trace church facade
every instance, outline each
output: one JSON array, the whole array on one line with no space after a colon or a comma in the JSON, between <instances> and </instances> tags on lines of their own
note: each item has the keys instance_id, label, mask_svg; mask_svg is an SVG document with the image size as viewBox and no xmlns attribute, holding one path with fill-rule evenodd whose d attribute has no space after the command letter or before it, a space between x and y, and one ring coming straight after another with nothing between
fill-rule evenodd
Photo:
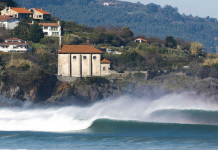
<instances>
[{"instance_id":1,"label":"church facade","mask_svg":"<svg viewBox=\"0 0 218 150\"><path fill-rule=\"evenodd\" d=\"M93 47L94 46L88 45L63 45L60 51L58 51L58 75L63 76L82 77L98 76L102 76L109 75L110 73L110 61L102 57L102 56L104 52Z\"/></svg>"}]
</instances>

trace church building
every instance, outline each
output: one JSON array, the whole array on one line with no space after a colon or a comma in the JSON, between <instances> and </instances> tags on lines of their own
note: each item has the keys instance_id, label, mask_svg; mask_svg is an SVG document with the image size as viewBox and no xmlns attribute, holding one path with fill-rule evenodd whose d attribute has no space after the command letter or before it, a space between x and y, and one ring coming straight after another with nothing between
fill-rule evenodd
<instances>
[{"instance_id":1,"label":"church building","mask_svg":"<svg viewBox=\"0 0 218 150\"><path fill-rule=\"evenodd\" d=\"M90 45L63 45L60 51L58 51L58 75L63 76L82 77L98 76L102 76L109 75L110 73L110 61L102 57L102 56L104 52Z\"/></svg>"}]
</instances>

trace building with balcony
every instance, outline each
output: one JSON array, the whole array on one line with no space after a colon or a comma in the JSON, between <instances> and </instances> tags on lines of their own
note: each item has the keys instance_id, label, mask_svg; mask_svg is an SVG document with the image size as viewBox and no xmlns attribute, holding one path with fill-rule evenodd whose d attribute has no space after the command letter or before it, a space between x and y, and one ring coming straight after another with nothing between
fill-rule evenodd
<instances>
[{"instance_id":1,"label":"building with balcony","mask_svg":"<svg viewBox=\"0 0 218 150\"><path fill-rule=\"evenodd\" d=\"M13 17L7 16L0 16L0 27L7 29L14 29L17 25L18 27L18 23L21 22L17 19Z\"/></svg>"},{"instance_id":2,"label":"building with balcony","mask_svg":"<svg viewBox=\"0 0 218 150\"><path fill-rule=\"evenodd\" d=\"M25 42L27 41L24 42L22 39L14 38L9 38L11 39L6 39L5 42L1 43L0 44L0 51L7 52L25 52L33 50L28 47L32 45Z\"/></svg>"},{"instance_id":3,"label":"building with balcony","mask_svg":"<svg viewBox=\"0 0 218 150\"><path fill-rule=\"evenodd\" d=\"M44 20L42 19L46 20L50 19L51 15L50 13L43 10L42 11L42 7L41 9L36 8L32 8L28 10L33 13L33 19L35 19Z\"/></svg>"},{"instance_id":4,"label":"building with balcony","mask_svg":"<svg viewBox=\"0 0 218 150\"><path fill-rule=\"evenodd\" d=\"M33 13L28 10L24 8L18 7L5 7L5 10L4 8L1 12L0 10L0 15L3 16L9 16L19 19L25 19L33 17Z\"/></svg>"},{"instance_id":5,"label":"building with balcony","mask_svg":"<svg viewBox=\"0 0 218 150\"><path fill-rule=\"evenodd\" d=\"M47 36L57 36L57 37L61 36L61 28L59 20L58 23L39 23L40 26L41 24L43 31L44 35ZM31 24L30 22L29 25L30 25L34 24L34 20Z\"/></svg>"}]
</instances>

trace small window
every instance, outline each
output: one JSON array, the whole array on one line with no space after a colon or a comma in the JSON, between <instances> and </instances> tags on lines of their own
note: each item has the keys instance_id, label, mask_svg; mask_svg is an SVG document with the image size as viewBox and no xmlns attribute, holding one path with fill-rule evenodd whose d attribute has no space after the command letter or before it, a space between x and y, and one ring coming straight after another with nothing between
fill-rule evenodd
<instances>
[{"instance_id":1,"label":"small window","mask_svg":"<svg viewBox=\"0 0 218 150\"><path fill-rule=\"evenodd\" d=\"M103 71L106 71L106 69L107 68L103 67Z\"/></svg>"},{"instance_id":2,"label":"small window","mask_svg":"<svg viewBox=\"0 0 218 150\"><path fill-rule=\"evenodd\" d=\"M94 56L93 59L96 59L98 57Z\"/></svg>"},{"instance_id":3,"label":"small window","mask_svg":"<svg viewBox=\"0 0 218 150\"><path fill-rule=\"evenodd\" d=\"M74 56L73 55L73 59L76 59L78 57Z\"/></svg>"},{"instance_id":4,"label":"small window","mask_svg":"<svg viewBox=\"0 0 218 150\"><path fill-rule=\"evenodd\" d=\"M88 57L84 56L83 55L83 59L86 59Z\"/></svg>"},{"instance_id":5,"label":"small window","mask_svg":"<svg viewBox=\"0 0 218 150\"><path fill-rule=\"evenodd\" d=\"M42 15L39 15L39 18L42 18Z\"/></svg>"}]
</instances>

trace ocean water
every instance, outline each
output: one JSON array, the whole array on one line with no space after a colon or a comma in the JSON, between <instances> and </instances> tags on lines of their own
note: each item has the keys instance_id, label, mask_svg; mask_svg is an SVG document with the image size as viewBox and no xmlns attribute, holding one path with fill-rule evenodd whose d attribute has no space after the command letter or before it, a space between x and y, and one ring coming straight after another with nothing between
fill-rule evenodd
<instances>
[{"instance_id":1,"label":"ocean water","mask_svg":"<svg viewBox=\"0 0 218 150\"><path fill-rule=\"evenodd\" d=\"M184 150L191 149L218 149L218 106L216 103L209 101L205 98L193 97L185 93L179 95L175 94L168 95L155 100L143 99L139 99L128 96L123 96L117 99L111 100L110 99L102 101L87 107L70 106L64 107L50 107L44 108L40 107L30 108L25 106L21 108L0 108L0 149L62 149L60 150L75 149L88 150L93 149L98 150L117 149L130 150L159 149L172 150L179 149Z\"/></svg>"}]
</instances>

